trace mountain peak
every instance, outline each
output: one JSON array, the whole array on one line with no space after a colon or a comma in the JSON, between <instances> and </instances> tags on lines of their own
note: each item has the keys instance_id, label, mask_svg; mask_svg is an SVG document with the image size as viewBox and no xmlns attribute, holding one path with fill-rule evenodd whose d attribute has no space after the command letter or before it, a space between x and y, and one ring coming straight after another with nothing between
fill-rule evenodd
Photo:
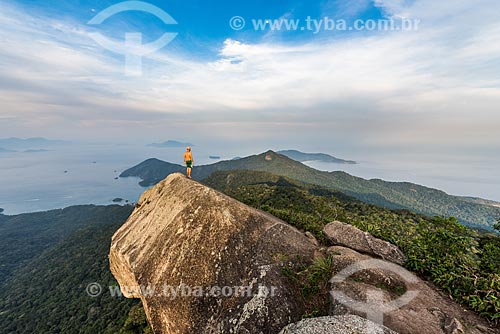
<instances>
[{"instance_id":1,"label":"mountain peak","mask_svg":"<svg viewBox=\"0 0 500 334\"><path fill-rule=\"evenodd\" d=\"M318 185L336 191L341 191L364 202L394 209L409 209L415 212L433 216L453 216L466 225L490 229L500 215L500 207L478 203L469 199L449 195L435 189L430 189L416 184L400 182L390 182L378 180L368 180L339 171L328 172L315 169L291 158L271 150L262 153L234 160L218 162L214 164L195 166L192 177L198 180L203 180L209 177L214 171L246 170L261 171L283 176L305 183ZM122 173L120 177L133 176L139 177L143 180L140 184L144 186L151 186L163 180L169 173L185 171L183 166L155 160L148 163L142 163ZM415 198L415 191L419 192L419 197Z\"/></svg>"},{"instance_id":2,"label":"mountain peak","mask_svg":"<svg viewBox=\"0 0 500 334\"><path fill-rule=\"evenodd\" d=\"M262 154L263 155L265 160L270 161L274 159L279 158L279 154L278 154L272 150L269 150Z\"/></svg>"},{"instance_id":3,"label":"mountain peak","mask_svg":"<svg viewBox=\"0 0 500 334\"><path fill-rule=\"evenodd\" d=\"M363 297L386 281L386 290L379 290L392 301L404 300L408 307L389 310L384 333L441 333L443 324L428 310L432 307L442 311L443 319L455 319L457 325L466 328L479 324L487 329L487 322L477 315L464 312L463 308L396 263L403 263L405 257L398 247L345 223L336 221L324 227L323 234L337 246L325 248L314 237L301 232L278 218L248 206L215 190L190 179L179 173L174 173L143 194L126 223L113 235L109 254L110 268L126 297L141 299L148 319L154 333L260 333L264 334L285 333L303 333L282 328L298 321L311 311L300 287L303 279L310 283L311 277L299 275L319 269L331 286L316 283L318 291L312 293L315 311L330 301L342 303L342 308L332 308L329 315L334 317L346 313L356 313L356 308L342 296L354 292ZM367 281L347 280L336 274L353 268L353 264L365 261L378 264L372 268L364 268L369 273ZM384 291L404 291L404 295L395 299ZM381 268L400 276L403 280L395 280ZM316 323L310 326L310 333L318 333ZM339 324L346 325L350 322L341 317ZM159 288L163 293L148 293ZM315 323L325 318L314 318ZM353 334L358 331L341 331ZM338 332L328 329L325 333ZM272 155L266 151L264 157ZM469 330L468 334L479 333Z\"/></svg>"},{"instance_id":4,"label":"mountain peak","mask_svg":"<svg viewBox=\"0 0 500 334\"><path fill-rule=\"evenodd\" d=\"M217 333L276 333L290 322L299 320L304 311L300 291L294 288L293 282L282 274L282 256L295 265L311 264L317 247L310 239L293 227L278 219L248 206L186 177L176 172L143 194L130 218L113 236L109 256L111 270L126 297L141 298L154 333L206 333L217 327ZM226 291L233 287L244 287L250 290L235 290L230 298L219 295L184 296L180 298L159 294L142 295L139 287L153 282L159 288L165 286L195 288L218 287ZM261 298L262 288L272 289Z\"/></svg>"}]
</instances>

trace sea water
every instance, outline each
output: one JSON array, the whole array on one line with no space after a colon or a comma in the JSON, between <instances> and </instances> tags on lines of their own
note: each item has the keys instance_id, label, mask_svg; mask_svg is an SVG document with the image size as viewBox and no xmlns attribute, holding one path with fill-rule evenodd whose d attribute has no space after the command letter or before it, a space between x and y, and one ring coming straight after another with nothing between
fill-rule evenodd
<instances>
[{"instance_id":1,"label":"sea water","mask_svg":"<svg viewBox=\"0 0 500 334\"><path fill-rule=\"evenodd\" d=\"M140 196L146 189L138 185L139 178L118 178L121 172L149 158L156 158L182 165L184 148L153 148L142 145L100 145L75 145L53 148L48 151L31 153L19 152L0 153L0 208L5 209L3 213L9 215L28 212L41 211L81 204L97 204L101 205L114 204L113 199L120 198L131 203L137 201ZM196 164L207 163L212 163L216 161L208 157L215 152L205 153L195 149Z\"/></svg>"},{"instance_id":2,"label":"sea water","mask_svg":"<svg viewBox=\"0 0 500 334\"><path fill-rule=\"evenodd\" d=\"M366 160L360 159L356 165L340 165L318 162L304 162L309 166L320 170L331 171L341 170L353 175L368 179L382 179L387 181L404 182L410 182L444 191L452 195L477 197L500 202L500 157L480 158L456 158L433 156L425 156L419 155L409 156L387 155Z\"/></svg>"},{"instance_id":3,"label":"sea water","mask_svg":"<svg viewBox=\"0 0 500 334\"><path fill-rule=\"evenodd\" d=\"M131 203L137 201L139 197L146 189L138 185L139 178L117 178L121 172L149 158L155 158L182 165L184 148L158 148L128 144L112 144L74 145L51 148L49 151L28 153L20 152L0 153L0 208L4 209L4 215L47 210L82 204L97 204L101 205L114 204L113 199L121 198ZM356 176L367 178L379 178L389 181L408 181L443 190L453 195L475 196L500 201L500 159L492 156L490 160L458 159L437 159L433 157L424 158L420 156L408 157L378 155L371 157L362 152L348 157L359 161L357 165L349 165L315 162L305 162L309 166L322 170L330 171L341 170ZM241 148L221 148L194 146L193 153L197 165L218 162L208 156L217 155L224 159L261 153L266 149L245 148L246 152L240 152Z\"/></svg>"}]
</instances>

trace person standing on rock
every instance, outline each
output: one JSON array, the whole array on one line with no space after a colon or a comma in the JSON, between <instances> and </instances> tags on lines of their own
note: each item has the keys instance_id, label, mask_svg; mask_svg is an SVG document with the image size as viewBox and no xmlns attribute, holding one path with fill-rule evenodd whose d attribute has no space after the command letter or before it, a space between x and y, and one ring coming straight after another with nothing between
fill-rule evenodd
<instances>
[{"instance_id":1,"label":"person standing on rock","mask_svg":"<svg viewBox=\"0 0 500 334\"><path fill-rule=\"evenodd\" d=\"M186 166L186 173L188 178L191 178L191 173L194 162L194 160L191 151L191 147L187 147L186 150L186 152L184 152L184 163Z\"/></svg>"}]
</instances>

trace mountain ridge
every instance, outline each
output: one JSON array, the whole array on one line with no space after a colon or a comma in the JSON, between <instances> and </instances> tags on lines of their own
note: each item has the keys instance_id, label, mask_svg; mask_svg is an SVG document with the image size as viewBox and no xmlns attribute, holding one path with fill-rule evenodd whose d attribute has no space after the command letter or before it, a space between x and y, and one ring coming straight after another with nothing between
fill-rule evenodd
<instances>
[{"instance_id":1,"label":"mountain ridge","mask_svg":"<svg viewBox=\"0 0 500 334\"><path fill-rule=\"evenodd\" d=\"M355 292L358 300L366 295L365 291L386 284L385 290L394 294L386 297L392 300L408 292L410 286L420 293L403 308L388 312L385 324L397 333L443 333L446 325L428 309L440 310L444 319L454 319L470 334L486 333L475 326L479 325L489 331L487 322L450 299L451 295L477 311L489 310L481 315L495 319L496 297L480 299L481 306L466 299L487 287L489 295L498 295L495 254L483 257L474 256L477 233L461 225L453 218L431 218L404 211L381 209L353 200L344 200L326 190L324 195L313 195L317 189L304 189L292 179L256 171L218 171L212 180L223 192L190 179L179 173L172 174L142 195L130 217L113 235L109 255L111 271L128 298L140 298L154 333L277 333L283 326L306 317L332 316L355 312L350 303L340 302L346 309L330 296L331 291ZM351 267L354 262L379 258L406 266L433 279L448 294L430 287L415 275L410 284L396 283L388 275L374 280L375 271L366 279L356 275L355 283L342 280L335 286L336 273ZM151 282L200 287L227 286L274 286L277 294L253 295L230 299L201 293L195 298L173 299L161 294L144 294L141 289L131 289ZM477 254L496 246L496 239L490 239L484 248L475 250ZM404 267L390 270L403 277ZM446 283L451 274L458 282L452 285ZM268 153L263 159L269 163L274 158ZM376 237L371 233L378 233L386 240ZM376 272L385 267L377 264ZM467 280L476 277L473 285Z\"/></svg>"},{"instance_id":2,"label":"mountain ridge","mask_svg":"<svg viewBox=\"0 0 500 334\"><path fill-rule=\"evenodd\" d=\"M344 164L357 164L357 162L352 160L347 160L341 159L325 153L307 153L296 150L282 150L275 152L288 157L299 162L314 161L331 163Z\"/></svg>"},{"instance_id":3,"label":"mountain ridge","mask_svg":"<svg viewBox=\"0 0 500 334\"><path fill-rule=\"evenodd\" d=\"M268 172L283 176L306 183L313 184L339 191L356 198L364 202L394 209L405 209L432 216L454 216L465 225L491 229L493 225L500 216L500 208L473 202L465 198L448 194L444 191L408 182L394 182L377 179L369 180L354 176L342 171L327 172L318 170L270 150L263 153L235 160L223 161L208 165L194 166L193 177L197 180L203 180L216 171L243 170L252 170ZM133 176L142 178L141 186L150 186L159 182L172 172L183 172L185 167L155 159L149 159L125 171L119 177Z\"/></svg>"}]
</instances>

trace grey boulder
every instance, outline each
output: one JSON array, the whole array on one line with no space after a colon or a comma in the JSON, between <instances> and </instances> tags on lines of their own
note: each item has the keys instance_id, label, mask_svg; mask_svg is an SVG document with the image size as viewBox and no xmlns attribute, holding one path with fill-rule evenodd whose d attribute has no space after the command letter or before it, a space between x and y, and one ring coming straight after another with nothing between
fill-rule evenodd
<instances>
[{"instance_id":1,"label":"grey boulder","mask_svg":"<svg viewBox=\"0 0 500 334\"><path fill-rule=\"evenodd\" d=\"M365 334L399 334L391 330L391 329L355 315L345 315L343 316L330 316L307 319L298 322L285 327L279 334Z\"/></svg>"},{"instance_id":2,"label":"grey boulder","mask_svg":"<svg viewBox=\"0 0 500 334\"><path fill-rule=\"evenodd\" d=\"M396 246L386 241L374 237L367 232L362 231L352 225L337 221L325 225L323 232L329 241L335 245L347 247L356 250L356 251L378 257L391 262L402 265L406 259L404 253Z\"/></svg>"},{"instance_id":3,"label":"grey boulder","mask_svg":"<svg viewBox=\"0 0 500 334\"><path fill-rule=\"evenodd\" d=\"M148 319L155 334L215 334L219 333L250 334L274 334L290 323L300 319L304 309L300 293L281 272L282 262L311 264L317 249L316 245L302 233L279 219L243 204L180 174L172 174L142 195L134 211L127 221L113 236L110 251L110 268L126 297L141 299Z\"/></svg>"}]
</instances>

